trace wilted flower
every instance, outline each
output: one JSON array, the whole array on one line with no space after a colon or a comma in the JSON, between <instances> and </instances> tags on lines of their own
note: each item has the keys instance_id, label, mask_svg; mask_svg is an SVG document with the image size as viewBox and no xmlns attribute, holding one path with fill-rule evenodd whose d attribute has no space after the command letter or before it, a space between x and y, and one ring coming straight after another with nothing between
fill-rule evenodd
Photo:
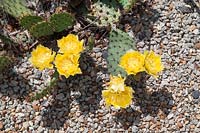
<instances>
[{"instance_id":1,"label":"wilted flower","mask_svg":"<svg viewBox=\"0 0 200 133\"><path fill-rule=\"evenodd\" d=\"M102 91L102 95L105 100L107 106L113 105L116 108L125 108L131 104L133 96L132 95L133 91L131 87L129 87L124 84L124 79L119 76L114 76L112 77L111 75L111 81L110 79L109 86L106 88L107 89Z\"/></svg>"},{"instance_id":2,"label":"wilted flower","mask_svg":"<svg viewBox=\"0 0 200 133\"><path fill-rule=\"evenodd\" d=\"M70 75L73 76L76 74L80 74L82 73L80 68L79 67L79 60L80 54L75 55L66 53L65 54L61 55L63 54L57 54L56 58L55 59L55 65L60 75L64 75L67 79Z\"/></svg>"},{"instance_id":3,"label":"wilted flower","mask_svg":"<svg viewBox=\"0 0 200 133\"><path fill-rule=\"evenodd\" d=\"M153 51L148 52L150 51L146 51L144 52L145 58L145 68L147 73L155 77L158 77L158 73L163 70L163 66L161 62L161 58L158 54L157 56Z\"/></svg>"},{"instance_id":4,"label":"wilted flower","mask_svg":"<svg viewBox=\"0 0 200 133\"><path fill-rule=\"evenodd\" d=\"M136 51L129 51L121 57L120 61L120 65L129 75L132 74L136 75L139 72L141 72L145 70L144 67L144 59L145 59L144 55Z\"/></svg>"},{"instance_id":5,"label":"wilted flower","mask_svg":"<svg viewBox=\"0 0 200 133\"><path fill-rule=\"evenodd\" d=\"M37 69L42 70L46 68L52 69L53 68L53 64L51 64L53 61L56 53L52 51L52 50L48 48L43 46L41 44L37 46L36 49L34 49L31 53L31 58L29 59L31 63L32 63L34 67L39 68Z\"/></svg>"},{"instance_id":6,"label":"wilted flower","mask_svg":"<svg viewBox=\"0 0 200 133\"><path fill-rule=\"evenodd\" d=\"M78 38L79 37L73 34L68 34L67 36L62 38L63 39L57 40L58 46L60 48L59 52L62 53L67 53L78 54L83 51L84 47L83 49L83 40L79 41Z\"/></svg>"}]
</instances>

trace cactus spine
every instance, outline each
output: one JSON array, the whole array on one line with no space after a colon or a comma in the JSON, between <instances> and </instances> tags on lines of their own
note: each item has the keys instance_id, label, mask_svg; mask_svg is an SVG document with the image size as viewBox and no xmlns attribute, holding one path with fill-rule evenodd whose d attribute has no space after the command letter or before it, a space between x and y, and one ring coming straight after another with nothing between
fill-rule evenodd
<instances>
[{"instance_id":1,"label":"cactus spine","mask_svg":"<svg viewBox=\"0 0 200 133\"><path fill-rule=\"evenodd\" d=\"M75 18L71 15L68 13L60 13L56 14L53 14L50 18L50 22L52 26L53 28L54 26L54 32L60 32L69 27L70 25L71 27L74 23Z\"/></svg>"},{"instance_id":2,"label":"cactus spine","mask_svg":"<svg viewBox=\"0 0 200 133\"><path fill-rule=\"evenodd\" d=\"M12 16L18 19L22 17L23 16L30 15L34 13L24 5L26 5L26 2L23 0L1 0L0 3L1 6L0 7L6 12Z\"/></svg>"},{"instance_id":3,"label":"cactus spine","mask_svg":"<svg viewBox=\"0 0 200 133\"><path fill-rule=\"evenodd\" d=\"M1 74L5 69L9 69L8 68L11 63L11 59L9 57L5 56L0 56L0 70Z\"/></svg>"},{"instance_id":4,"label":"cactus spine","mask_svg":"<svg viewBox=\"0 0 200 133\"><path fill-rule=\"evenodd\" d=\"M118 21L119 20L120 12L119 13L119 8L116 1L114 0L101 0L103 1L98 1L91 5L92 9L91 14L90 12L87 16L89 21L94 23L100 26L108 26L106 25L112 24Z\"/></svg>"},{"instance_id":5,"label":"cactus spine","mask_svg":"<svg viewBox=\"0 0 200 133\"><path fill-rule=\"evenodd\" d=\"M122 55L124 55L127 51L131 49L135 49L135 43L133 39L126 33L118 29L111 31L109 37L110 43L109 41L108 54L107 60L108 62L108 72L112 75L117 75L119 74L124 77L126 76L126 72L119 66L119 62Z\"/></svg>"},{"instance_id":6,"label":"cactus spine","mask_svg":"<svg viewBox=\"0 0 200 133\"><path fill-rule=\"evenodd\" d=\"M136 2L136 0L118 0L118 1L123 7L126 11L129 11Z\"/></svg>"}]
</instances>

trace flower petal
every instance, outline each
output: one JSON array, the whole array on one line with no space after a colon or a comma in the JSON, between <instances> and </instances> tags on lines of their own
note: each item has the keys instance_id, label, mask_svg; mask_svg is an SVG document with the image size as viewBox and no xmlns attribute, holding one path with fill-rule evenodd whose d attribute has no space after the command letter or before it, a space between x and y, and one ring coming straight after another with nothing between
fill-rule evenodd
<instances>
[{"instance_id":1,"label":"flower petal","mask_svg":"<svg viewBox=\"0 0 200 133\"><path fill-rule=\"evenodd\" d=\"M144 55L136 51L129 51L121 57L120 61L120 65L129 75L132 74L136 75L139 72L141 72L145 70L144 67L144 59L145 59Z\"/></svg>"},{"instance_id":2,"label":"flower petal","mask_svg":"<svg viewBox=\"0 0 200 133\"><path fill-rule=\"evenodd\" d=\"M61 55L63 54L57 54L57 55L55 59L55 65L60 75L64 75L67 79L70 76L74 76L76 74L80 74L82 73L80 68L79 67L79 59L80 55L78 55L80 54L76 55L65 53L66 54Z\"/></svg>"},{"instance_id":3,"label":"flower petal","mask_svg":"<svg viewBox=\"0 0 200 133\"><path fill-rule=\"evenodd\" d=\"M34 49L31 53L31 58L29 60L32 64L32 65L40 70L42 70L46 68L52 69L53 68L53 64L52 63L54 59L56 53L50 49L46 47L45 47L40 44L40 45L37 46L36 49Z\"/></svg>"},{"instance_id":4,"label":"flower petal","mask_svg":"<svg viewBox=\"0 0 200 133\"><path fill-rule=\"evenodd\" d=\"M77 36L73 34L68 34L67 36L62 38L63 39L57 40L58 47L60 48L59 52L62 53L67 53L78 54L84 50L83 45L83 40L81 41L78 40L78 36Z\"/></svg>"},{"instance_id":5,"label":"flower petal","mask_svg":"<svg viewBox=\"0 0 200 133\"><path fill-rule=\"evenodd\" d=\"M110 106L112 105L116 108L125 108L131 104L132 102L132 96L133 98L132 93L134 92L131 87L126 86L124 83L124 79L119 75L120 76L111 76L111 81L110 79L109 86L106 88L107 89L102 91L102 95L106 103L106 106Z\"/></svg>"},{"instance_id":6,"label":"flower petal","mask_svg":"<svg viewBox=\"0 0 200 133\"><path fill-rule=\"evenodd\" d=\"M158 73L162 71L163 70L163 66L161 61L161 57L158 55L157 55L152 51L149 52L147 51L144 52L145 58L145 68L147 73L155 77L156 78L158 77Z\"/></svg>"}]
</instances>

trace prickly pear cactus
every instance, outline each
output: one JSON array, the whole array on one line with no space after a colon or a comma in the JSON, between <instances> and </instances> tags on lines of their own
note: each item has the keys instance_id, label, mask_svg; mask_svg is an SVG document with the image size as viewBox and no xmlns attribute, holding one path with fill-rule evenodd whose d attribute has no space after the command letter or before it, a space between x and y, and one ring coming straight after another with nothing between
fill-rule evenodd
<instances>
[{"instance_id":1,"label":"prickly pear cactus","mask_svg":"<svg viewBox=\"0 0 200 133\"><path fill-rule=\"evenodd\" d=\"M48 22L44 21L42 22L40 22L31 27L30 32L34 37L38 38L44 36L52 35L53 34L53 30L51 26Z\"/></svg>"},{"instance_id":2,"label":"prickly pear cactus","mask_svg":"<svg viewBox=\"0 0 200 133\"><path fill-rule=\"evenodd\" d=\"M18 19L19 18L26 15L30 15L33 14L31 10L26 7L26 3L25 0L1 0L0 3L0 8L4 9L2 10L4 11L16 18Z\"/></svg>"},{"instance_id":3,"label":"prickly pear cactus","mask_svg":"<svg viewBox=\"0 0 200 133\"><path fill-rule=\"evenodd\" d=\"M0 33L0 40L2 41L4 45L1 45L0 46L0 50L4 50L4 46L5 45L10 45L8 46L14 45L18 45L13 41L15 40L13 40L7 36L2 33Z\"/></svg>"},{"instance_id":4,"label":"prickly pear cactus","mask_svg":"<svg viewBox=\"0 0 200 133\"><path fill-rule=\"evenodd\" d=\"M112 24L116 22L118 22L120 14L119 9L119 8L116 1L114 0L100 0L102 1L98 1L91 5L91 10L92 10L90 14L87 15L87 17L89 21L94 23L98 25L99 26L106 26L110 24Z\"/></svg>"},{"instance_id":5,"label":"prickly pear cactus","mask_svg":"<svg viewBox=\"0 0 200 133\"><path fill-rule=\"evenodd\" d=\"M68 13L59 13L57 14L53 14L50 19L50 22L52 26L53 27L55 32L60 32L69 27L70 25L71 27L74 23L75 17Z\"/></svg>"},{"instance_id":6,"label":"prickly pear cactus","mask_svg":"<svg viewBox=\"0 0 200 133\"><path fill-rule=\"evenodd\" d=\"M111 31L109 37L110 43L109 41L108 54L107 60L108 62L108 72L112 75L116 75L121 74L122 77L124 77L126 76L126 72L120 67L119 68L119 63L121 56L125 54L128 50L133 49L135 49L135 43L133 39L126 33L118 29Z\"/></svg>"},{"instance_id":7,"label":"prickly pear cactus","mask_svg":"<svg viewBox=\"0 0 200 133\"><path fill-rule=\"evenodd\" d=\"M122 5L125 10L129 11L136 2L136 0L118 0L121 5Z\"/></svg>"},{"instance_id":8,"label":"prickly pear cactus","mask_svg":"<svg viewBox=\"0 0 200 133\"><path fill-rule=\"evenodd\" d=\"M5 69L9 69L8 68L11 63L11 59L9 57L5 56L0 56L0 70L1 74Z\"/></svg>"},{"instance_id":9,"label":"prickly pear cactus","mask_svg":"<svg viewBox=\"0 0 200 133\"><path fill-rule=\"evenodd\" d=\"M25 16L20 19L20 25L27 29L30 29L33 25L38 23L39 22L43 21L43 19L41 17L37 16L27 15L29 16Z\"/></svg>"}]
</instances>

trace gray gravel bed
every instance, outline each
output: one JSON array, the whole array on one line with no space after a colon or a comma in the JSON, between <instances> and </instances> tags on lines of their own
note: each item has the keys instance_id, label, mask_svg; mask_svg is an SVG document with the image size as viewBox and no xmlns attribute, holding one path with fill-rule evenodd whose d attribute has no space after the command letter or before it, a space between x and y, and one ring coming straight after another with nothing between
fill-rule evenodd
<instances>
[{"instance_id":1,"label":"gray gravel bed","mask_svg":"<svg viewBox=\"0 0 200 133\"><path fill-rule=\"evenodd\" d=\"M81 67L84 72L82 75L77 75L68 79L63 79L59 81L57 87L53 88L52 93L38 100L31 102L28 101L29 95L34 92L40 91L49 85L51 78L49 70L40 71L32 67L28 60L29 54L23 58L19 58L17 64L5 74L0 74L0 131L11 132L57 132L61 133L67 132L71 133L86 132L183 132L200 132L200 45L200 16L197 8L193 8L182 0L155 0L152 7L147 7L138 20L136 15L128 15L124 17L131 26L129 33L135 37L137 45L138 51L153 50L157 53L162 55L162 59L165 69L157 80L152 77L145 78L139 83L133 85L135 91L133 103L127 109L117 110L112 107L106 109L104 101L101 96L101 92L106 81L109 81L109 75L106 70L106 47L102 46L94 48L93 52L85 53L85 58L81 58ZM198 8L198 0L193 2L195 2Z\"/></svg>"}]
</instances>

